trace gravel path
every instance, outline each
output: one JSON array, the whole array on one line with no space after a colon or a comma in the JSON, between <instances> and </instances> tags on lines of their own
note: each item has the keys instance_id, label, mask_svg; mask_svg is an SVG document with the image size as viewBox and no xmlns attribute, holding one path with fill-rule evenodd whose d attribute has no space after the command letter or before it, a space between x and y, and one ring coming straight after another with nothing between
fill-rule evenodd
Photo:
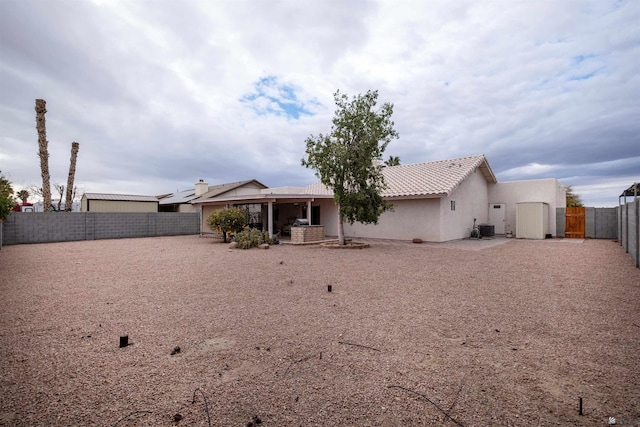
<instances>
[{"instance_id":1,"label":"gravel path","mask_svg":"<svg viewBox=\"0 0 640 427\"><path fill-rule=\"evenodd\" d=\"M0 426L209 426L238 426L393 426L416 425L469 426L605 426L612 415L619 425L640 425L640 272L618 243L602 240L502 241L480 250L470 242L445 245L421 245L373 241L367 250L346 250L278 245L266 250L233 250L210 239L187 236L7 246L0 251ZM128 334L130 346L119 348L119 336ZM580 396L584 415L578 415Z\"/></svg>"}]
</instances>

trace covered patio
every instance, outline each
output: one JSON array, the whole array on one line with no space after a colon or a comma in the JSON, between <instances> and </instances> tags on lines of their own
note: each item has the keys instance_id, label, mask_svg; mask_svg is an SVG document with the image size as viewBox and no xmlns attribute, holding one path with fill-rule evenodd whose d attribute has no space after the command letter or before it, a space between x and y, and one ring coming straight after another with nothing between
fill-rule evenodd
<instances>
[{"instance_id":1,"label":"covered patio","mask_svg":"<svg viewBox=\"0 0 640 427\"><path fill-rule=\"evenodd\" d=\"M291 232L296 220L305 220L309 226L321 226L321 206L317 203L316 198L308 195L290 194L255 194L238 196L218 197L191 202L198 207L201 215L201 235L210 234L207 218L216 210L228 208L241 208L247 211L249 226L268 231L270 237L291 238Z\"/></svg>"}]
</instances>

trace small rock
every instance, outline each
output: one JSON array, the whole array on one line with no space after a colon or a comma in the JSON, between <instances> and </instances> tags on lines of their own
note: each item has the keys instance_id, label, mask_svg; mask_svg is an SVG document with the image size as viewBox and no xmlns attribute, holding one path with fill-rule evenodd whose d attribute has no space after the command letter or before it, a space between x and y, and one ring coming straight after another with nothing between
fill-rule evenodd
<instances>
[{"instance_id":1,"label":"small rock","mask_svg":"<svg viewBox=\"0 0 640 427\"><path fill-rule=\"evenodd\" d=\"M270 247L270 245L266 243L264 243L258 246L261 249L269 249Z\"/></svg>"},{"instance_id":2,"label":"small rock","mask_svg":"<svg viewBox=\"0 0 640 427\"><path fill-rule=\"evenodd\" d=\"M176 346L171 353L171 355L173 355L177 354L181 352L181 348L178 346Z\"/></svg>"},{"instance_id":3,"label":"small rock","mask_svg":"<svg viewBox=\"0 0 640 427\"><path fill-rule=\"evenodd\" d=\"M238 244L238 243L234 241L229 244L229 248L232 249L233 249L237 248Z\"/></svg>"},{"instance_id":4,"label":"small rock","mask_svg":"<svg viewBox=\"0 0 640 427\"><path fill-rule=\"evenodd\" d=\"M178 422L182 420L183 418L184 417L180 414L178 413L173 416L173 418L174 422Z\"/></svg>"},{"instance_id":5,"label":"small rock","mask_svg":"<svg viewBox=\"0 0 640 427\"><path fill-rule=\"evenodd\" d=\"M253 423L255 423L257 425L262 423L262 421L256 414L253 418Z\"/></svg>"}]
</instances>

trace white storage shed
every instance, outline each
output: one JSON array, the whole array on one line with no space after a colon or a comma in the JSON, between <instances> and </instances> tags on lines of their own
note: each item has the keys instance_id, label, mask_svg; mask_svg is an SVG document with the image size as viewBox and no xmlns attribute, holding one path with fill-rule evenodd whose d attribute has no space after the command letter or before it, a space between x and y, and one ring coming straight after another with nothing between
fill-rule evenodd
<instances>
[{"instance_id":1,"label":"white storage shed","mask_svg":"<svg viewBox=\"0 0 640 427\"><path fill-rule=\"evenodd\" d=\"M549 229L549 204L542 202L522 202L516 204L516 238L529 239L545 239Z\"/></svg>"}]
</instances>

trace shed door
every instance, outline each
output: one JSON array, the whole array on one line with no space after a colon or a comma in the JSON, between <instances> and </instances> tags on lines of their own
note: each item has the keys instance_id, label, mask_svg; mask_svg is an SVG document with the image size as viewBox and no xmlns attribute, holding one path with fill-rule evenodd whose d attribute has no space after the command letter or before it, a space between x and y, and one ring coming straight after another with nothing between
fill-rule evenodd
<instances>
[{"instance_id":1,"label":"shed door","mask_svg":"<svg viewBox=\"0 0 640 427\"><path fill-rule=\"evenodd\" d=\"M494 225L495 234L501 235L505 234L506 214L506 204L489 204L489 224Z\"/></svg>"}]
</instances>

